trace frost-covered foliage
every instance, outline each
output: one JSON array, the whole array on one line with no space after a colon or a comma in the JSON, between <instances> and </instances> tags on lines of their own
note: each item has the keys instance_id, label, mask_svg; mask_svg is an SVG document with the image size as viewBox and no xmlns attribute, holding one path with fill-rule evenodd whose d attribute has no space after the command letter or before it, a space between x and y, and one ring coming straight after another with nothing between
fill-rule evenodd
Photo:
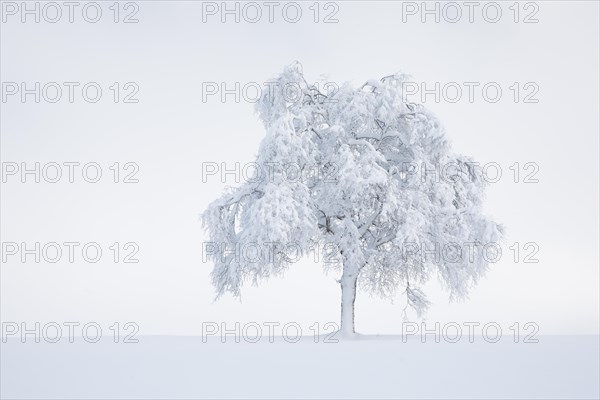
<instances>
[{"instance_id":1,"label":"frost-covered foliage","mask_svg":"<svg viewBox=\"0 0 600 400\"><path fill-rule=\"evenodd\" d=\"M211 256L215 266L211 277L219 295L227 291L239 296L241 284L246 280L256 281L284 271L289 263L283 248L290 242L307 254L316 245L335 243L342 273L342 327L353 333L353 307L356 286L389 298L404 291L408 304L421 314L429 304L419 287L436 273L454 299L464 297L471 286L483 276L487 269L482 244L499 241L501 228L481 214L481 205L485 183L481 170L467 158L453 153L438 119L420 105L406 102L402 91L404 75L396 75L369 81L358 89L347 84L326 95L307 83L298 64L293 64L268 86L255 107L267 131L255 162L271 172L267 178L249 181L228 191L204 212L203 221L211 241L233 248L240 243L273 243L273 256L257 262L231 253ZM290 179L283 167L291 163L305 169L302 179ZM435 250L439 256L424 257L425 250ZM463 251L462 257L452 257L452 251ZM302 90L300 95L289 90Z\"/></svg>"}]
</instances>

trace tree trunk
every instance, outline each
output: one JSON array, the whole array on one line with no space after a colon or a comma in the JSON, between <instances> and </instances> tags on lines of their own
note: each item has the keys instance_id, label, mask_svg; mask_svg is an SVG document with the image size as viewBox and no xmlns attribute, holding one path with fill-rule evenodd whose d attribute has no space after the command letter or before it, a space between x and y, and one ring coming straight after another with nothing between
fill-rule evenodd
<instances>
[{"instance_id":1,"label":"tree trunk","mask_svg":"<svg viewBox=\"0 0 600 400\"><path fill-rule=\"evenodd\" d=\"M341 317L340 332L342 336L347 337L353 336L355 334L354 319L354 306L356 294L356 287L358 274L357 272L349 273L348 271L344 271L340 280L341 292Z\"/></svg>"}]
</instances>

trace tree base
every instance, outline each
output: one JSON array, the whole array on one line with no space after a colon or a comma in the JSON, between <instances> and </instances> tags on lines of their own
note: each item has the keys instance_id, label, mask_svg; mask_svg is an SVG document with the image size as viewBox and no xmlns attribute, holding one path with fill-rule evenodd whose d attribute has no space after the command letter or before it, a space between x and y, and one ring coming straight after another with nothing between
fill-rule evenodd
<instances>
[{"instance_id":1,"label":"tree base","mask_svg":"<svg viewBox=\"0 0 600 400\"><path fill-rule=\"evenodd\" d=\"M363 335L359 333L339 330L335 332L334 337L338 339L347 340L356 340L360 339Z\"/></svg>"}]
</instances>

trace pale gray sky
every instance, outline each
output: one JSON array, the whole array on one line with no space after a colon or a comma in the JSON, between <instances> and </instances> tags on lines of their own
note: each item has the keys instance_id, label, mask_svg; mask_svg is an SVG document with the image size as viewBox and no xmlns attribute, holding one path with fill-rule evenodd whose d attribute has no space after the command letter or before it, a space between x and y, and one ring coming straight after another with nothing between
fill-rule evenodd
<instances>
[{"instance_id":1,"label":"pale gray sky","mask_svg":"<svg viewBox=\"0 0 600 400\"><path fill-rule=\"evenodd\" d=\"M476 89L474 103L465 98L455 103L426 101L426 106L439 115L456 150L483 163L495 162L503 166L503 179L489 187L485 211L507 227L504 259L495 265L466 302L449 304L434 281L428 291L433 303L427 321L497 321L505 326L532 321L539 324L541 333L598 333L599 298L598 237L599 30L597 2L538 1L537 24L514 23L510 2L501 2L502 18L494 24L485 21L476 10L473 23L421 22L418 14L403 22L401 2L337 2L336 24L314 23L310 3L302 3L303 15L297 24L288 23L276 12L275 23L221 22L216 15L202 23L202 2L151 2L138 2L137 24L112 23L111 2L103 3L103 18L96 24L87 23L76 13L74 23L21 23L18 16L7 15L1 29L1 82L99 82L104 97L93 105L82 100L77 89L75 103L21 102L14 96L2 104L1 157L3 162L98 162L104 175L99 183L20 183L14 177L1 187L2 242L100 242L105 253L100 263L21 263L14 256L1 266L2 321L97 321L108 327L114 321L136 321L142 334L199 334L202 321L296 321L305 325L339 319L339 286L308 260L293 266L283 279L274 279L257 288L246 286L242 303L228 297L215 302L208 276L212 266L202 263L201 244L205 237L197 216L226 186L217 179L201 183L202 162L252 162L264 132L249 102L222 102L215 96L202 103L202 82L262 82L278 74L286 64L300 60L307 78L356 83L401 71L427 83L497 82L504 92L497 103L487 102ZM368 333L399 333L403 300L399 297L394 305L359 292L357 303L357 331ZM130 161L139 164L138 184L113 184L110 165ZM110 244L130 242L139 243L138 264L113 264ZM515 242L539 244L538 264L514 263L508 247ZM138 104L114 104L110 84L134 82L139 86ZM537 162L539 183L513 183L509 167L515 163ZM538 86L537 103L513 102L510 86L518 81L522 96L530 92L523 86L529 82ZM335 9L321 10L320 19ZM533 10L521 9L520 19Z\"/></svg>"}]
</instances>

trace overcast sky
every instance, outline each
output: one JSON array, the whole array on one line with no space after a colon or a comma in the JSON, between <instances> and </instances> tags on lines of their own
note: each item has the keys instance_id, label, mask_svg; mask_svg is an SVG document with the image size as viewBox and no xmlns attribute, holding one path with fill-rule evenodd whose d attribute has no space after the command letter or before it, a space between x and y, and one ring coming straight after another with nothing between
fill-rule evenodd
<instances>
[{"instance_id":1,"label":"overcast sky","mask_svg":"<svg viewBox=\"0 0 600 400\"><path fill-rule=\"evenodd\" d=\"M59 183L21 183L19 175L8 176L1 195L2 243L99 242L104 254L98 263L86 263L78 249L72 264L64 256L58 263L20 261L19 255L8 257L1 269L1 321L96 321L107 327L113 322L135 321L143 334L199 334L202 322L295 321L304 324L339 320L339 289L335 275L324 275L320 266L308 260L295 264L282 279L275 278L257 288L246 285L242 303L228 296L215 302L209 276L212 265L202 262L202 243L206 238L197 217L227 186L216 176L202 182L202 163L251 163L264 133L250 102L212 96L203 100L203 83L261 83L277 75L286 64L299 60L308 79L359 84L401 71L432 88L455 82L465 90L456 103L426 97L425 105L439 116L456 151L484 163L501 165L503 177L489 187L484 211L507 227L503 256L465 302L450 304L434 278L426 289L433 303L426 321L495 321L507 326L513 323L537 322L541 333L598 333L599 298L598 237L599 30L597 1L536 1L537 7L519 9L518 23L510 2L501 2L501 19L493 24L494 9L475 8L471 24L467 7L456 24L449 8L439 22L400 2L338 2L327 7L321 2L317 19L310 3L302 3L300 21L292 24L293 10L276 8L271 24L262 5L262 18L255 24L249 8L237 24L231 15L204 13L201 2L137 2L138 8L121 9L118 18L134 13L139 23L113 23L112 2L101 3L102 17L98 23L88 23L76 8L73 23L68 22L65 8L58 23L22 21L20 11L4 10L1 37L1 79L4 85L1 115L1 162L33 163L98 162L103 174L98 184L85 182L76 168L74 184L63 177ZM400 296L393 304L359 292L355 327L360 333L399 333L403 300ZM54 96L50 85L38 104L32 96L6 95L13 87L6 82L22 83L78 82L70 104L66 85L58 103L45 101ZM124 243L136 242L138 264L113 263L112 243L120 243L119 261L134 248L122 249ZM102 87L102 96L96 104L84 100L80 89L90 81ZM136 163L138 183L113 183L115 162L119 162L119 182L136 169L126 162ZM485 98L481 88L489 82L503 91L495 104ZM537 263L523 263L528 241L538 245ZM520 243L520 262L515 263L509 246ZM463 82L477 82L472 103ZM520 163L519 183L515 183L511 164ZM112 101L116 91L113 82L119 83L119 103ZM522 182L533 171L538 183ZM138 103L123 103L129 93ZM323 23L326 16L338 23Z\"/></svg>"}]
</instances>

